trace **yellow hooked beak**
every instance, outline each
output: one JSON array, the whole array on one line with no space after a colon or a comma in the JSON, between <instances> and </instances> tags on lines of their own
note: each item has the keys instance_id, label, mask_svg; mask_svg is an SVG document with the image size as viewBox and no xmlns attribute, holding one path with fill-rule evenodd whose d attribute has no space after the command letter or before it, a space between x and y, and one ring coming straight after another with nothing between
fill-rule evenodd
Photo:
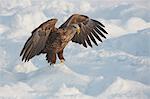
<instances>
[{"instance_id":1,"label":"yellow hooked beak","mask_svg":"<svg viewBox=\"0 0 150 99\"><path fill-rule=\"evenodd\" d=\"M78 27L77 30L77 34L80 34L80 27Z\"/></svg>"}]
</instances>

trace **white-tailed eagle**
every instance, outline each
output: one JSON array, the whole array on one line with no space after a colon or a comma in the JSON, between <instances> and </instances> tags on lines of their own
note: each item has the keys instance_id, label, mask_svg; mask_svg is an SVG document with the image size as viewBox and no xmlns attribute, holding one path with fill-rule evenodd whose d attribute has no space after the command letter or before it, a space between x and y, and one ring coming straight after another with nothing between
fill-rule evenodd
<instances>
[{"instance_id":1,"label":"white-tailed eagle","mask_svg":"<svg viewBox=\"0 0 150 99\"><path fill-rule=\"evenodd\" d=\"M102 41L101 37L105 38L107 37L103 34L109 34L105 31L104 27L105 27L103 24L96 20L92 19L87 16L78 14L73 14L72 16L67 19L65 23L64 23L58 28L55 27L55 25L57 21L57 19L51 19L43 23L38 27L34 30L33 30L31 35L26 42L20 54L21 57L22 55L22 61L24 60L25 62L28 61L36 55L45 54L46 54L46 58L49 63L51 64L55 64L56 60L56 55L58 55L58 57L61 61L62 62L64 61L63 52L64 49L67 44L71 41L82 45L85 47L89 46L91 47L93 46L91 42L91 41L96 45L98 46L96 39L98 39L101 43Z\"/></svg>"}]
</instances>

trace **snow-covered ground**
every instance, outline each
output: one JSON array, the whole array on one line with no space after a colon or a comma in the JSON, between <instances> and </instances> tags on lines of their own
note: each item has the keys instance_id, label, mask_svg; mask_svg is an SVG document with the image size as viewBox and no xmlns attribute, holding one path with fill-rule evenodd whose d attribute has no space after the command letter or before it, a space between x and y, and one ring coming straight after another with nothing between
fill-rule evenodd
<instances>
[{"instance_id":1,"label":"snow-covered ground","mask_svg":"<svg viewBox=\"0 0 150 99\"><path fill-rule=\"evenodd\" d=\"M0 99L150 99L150 26L150 0L125 0L124 1L118 0L55 0L0 0ZM58 60L56 65L50 67L47 63L44 55L37 56L27 63L22 63L19 55L24 43L29 36L31 31L41 23L46 20L55 17L59 19L57 26L63 23L66 18L73 13L80 13L88 15L91 17L103 22L106 26L107 31L109 32L108 39L93 48L85 48L77 44L71 43L66 47L64 55L66 59L65 64L60 64Z\"/></svg>"}]
</instances>

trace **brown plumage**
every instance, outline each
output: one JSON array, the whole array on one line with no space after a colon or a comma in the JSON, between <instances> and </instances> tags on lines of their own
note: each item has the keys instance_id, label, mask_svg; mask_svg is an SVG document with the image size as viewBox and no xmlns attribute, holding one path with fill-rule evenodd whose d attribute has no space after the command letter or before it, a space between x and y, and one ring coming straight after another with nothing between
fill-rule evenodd
<instances>
[{"instance_id":1,"label":"brown plumage","mask_svg":"<svg viewBox=\"0 0 150 99\"><path fill-rule=\"evenodd\" d=\"M46 54L46 58L49 63L50 61L50 64L55 64L56 60L56 54L57 54L59 59L62 61L64 60L63 53L63 51L65 47L68 43L70 41L81 44L85 47L86 47L89 45L91 48L92 46L91 40L95 45L99 46L98 45L95 39L95 38L102 42L102 40L100 37L106 38L104 34L108 34L104 29L104 25L98 21L93 19L91 19L87 16L83 15L75 14L68 18L66 22L62 24L59 28L56 28L55 25L57 21L57 19L51 19L43 23L38 27L34 30L33 29L32 34L26 42L20 54L21 57L22 55L22 61L24 60L25 62L30 60L30 59L36 55L40 55L41 53Z\"/></svg>"}]
</instances>

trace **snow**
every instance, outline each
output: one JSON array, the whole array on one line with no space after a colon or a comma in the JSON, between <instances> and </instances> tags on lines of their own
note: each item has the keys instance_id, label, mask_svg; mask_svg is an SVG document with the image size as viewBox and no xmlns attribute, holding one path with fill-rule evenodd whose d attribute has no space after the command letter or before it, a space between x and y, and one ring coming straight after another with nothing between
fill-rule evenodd
<instances>
[{"instance_id":1,"label":"snow","mask_svg":"<svg viewBox=\"0 0 150 99\"><path fill-rule=\"evenodd\" d=\"M44 91L51 90L51 94L54 94L56 90L57 91L63 84L67 84L66 85L71 87L71 86L79 88L82 91L84 91L86 86L87 86L88 82L90 81L88 76L81 75L74 72L64 65L57 64L59 65L54 65L56 66L49 68L51 67L46 67L41 70L37 71L36 72L29 75L28 74L28 78L35 78L33 79L28 79L28 83L34 87L32 88L34 88L39 91ZM49 75L49 77L45 78L46 75ZM38 87L40 88L36 87L39 86L44 87L42 88ZM33 83L36 81L36 84ZM41 79L39 79L39 75L40 77ZM45 79L42 79L43 77ZM63 78L65 79L62 79ZM47 83L48 82L50 83ZM45 84L46 83L48 84ZM49 87L50 86L52 87Z\"/></svg>"},{"instance_id":2,"label":"snow","mask_svg":"<svg viewBox=\"0 0 150 99\"><path fill-rule=\"evenodd\" d=\"M9 85L5 85L2 87L0 87L0 97L3 98L10 98L14 99L17 98L18 99L22 97L27 97L25 96L29 94L27 93L34 91L32 90L34 89L30 88L31 87L26 84L21 82L16 83L18 84ZM4 97L5 96L7 97Z\"/></svg>"},{"instance_id":3,"label":"snow","mask_svg":"<svg viewBox=\"0 0 150 99\"><path fill-rule=\"evenodd\" d=\"M148 99L150 94L150 81L149 77L150 73L150 60L149 55L150 57L149 51L145 51L141 50L150 46L138 46L142 48L137 53L138 54L134 54L134 50L132 50L132 46L135 46L135 44L138 41L144 42L149 35L149 29L146 29L134 34L130 34L125 36L120 37L111 39L105 41L102 46L95 47L92 49L90 48L86 49L82 47L75 44L70 44L66 49L65 54L69 53L70 55L66 56L66 60L67 60L65 64L61 64L57 63L56 65L52 66L47 65L40 67L35 66L33 62L25 63L21 63L16 66L14 72L2 69L0 72L2 76L1 77L1 82L0 91L2 91L0 95L3 98L20 98L24 99L28 98L35 99L39 98L62 99L71 99L69 98L77 99L75 98L92 99L98 98L107 99ZM116 46L121 45L128 39L132 39L132 43L128 44L128 48L127 46L121 47ZM133 38L137 39L135 43ZM67 52L72 49L71 53ZM73 54L72 58L69 56ZM6 92L10 93L8 96ZM93 57L87 57L91 55ZM12 91L16 89L16 92ZM77 47L81 47L80 49Z\"/></svg>"},{"instance_id":4,"label":"snow","mask_svg":"<svg viewBox=\"0 0 150 99\"><path fill-rule=\"evenodd\" d=\"M150 97L146 96L150 94L150 87L142 84L138 82L128 80L124 79L118 77L116 81L105 90L98 98L103 99L147 99Z\"/></svg>"},{"instance_id":5,"label":"snow","mask_svg":"<svg viewBox=\"0 0 150 99\"><path fill-rule=\"evenodd\" d=\"M150 97L150 44L150 16L148 12L150 11L149 6L149 0L127 0L123 1L117 0L115 2L112 0L75 0L53 0L55 1L47 0L43 1L37 0L0 0L0 70L0 99L149 99ZM110 33L106 36L110 38L99 44L99 46L95 46L92 48L85 48L79 45L70 42L66 48L64 54L66 60L64 64L61 64L58 60L55 65L51 66L45 61L45 55L42 55L35 57L27 63L22 63L19 55L24 43L31 34L30 32L40 24L48 19L55 17L59 19L58 23L55 25L58 26L73 13L79 13L86 14L95 19L99 20L105 25L107 30Z\"/></svg>"},{"instance_id":6,"label":"snow","mask_svg":"<svg viewBox=\"0 0 150 99\"><path fill-rule=\"evenodd\" d=\"M146 28L150 28L150 23L146 23L145 21L140 18L136 17L132 17L132 18L128 20L127 25L127 29L128 27L129 31L136 32L137 30L141 30Z\"/></svg>"},{"instance_id":7,"label":"snow","mask_svg":"<svg viewBox=\"0 0 150 99\"><path fill-rule=\"evenodd\" d=\"M30 60L29 62L25 63L18 64L15 68L15 70L16 72L27 73L37 70L38 68L35 66L33 64Z\"/></svg>"}]
</instances>

